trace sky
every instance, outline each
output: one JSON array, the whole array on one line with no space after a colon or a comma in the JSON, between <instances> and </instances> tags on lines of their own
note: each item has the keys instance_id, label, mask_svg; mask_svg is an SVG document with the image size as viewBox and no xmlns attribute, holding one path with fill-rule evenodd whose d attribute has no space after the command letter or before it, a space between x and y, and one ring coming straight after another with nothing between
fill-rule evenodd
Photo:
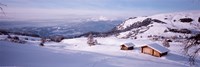
<instances>
[{"instance_id":1,"label":"sky","mask_svg":"<svg viewBox=\"0 0 200 67\"><path fill-rule=\"evenodd\" d=\"M6 15L3 14L1 10L0 15L0 21L25 21L44 22L57 22L74 21L79 21L83 19L94 18L98 18L111 19L122 19L137 16L145 16L157 14L162 13L166 13L183 11L200 10L200 1L198 0L0 0L0 2L8 6L4 6L0 5L3 8Z\"/></svg>"}]
</instances>

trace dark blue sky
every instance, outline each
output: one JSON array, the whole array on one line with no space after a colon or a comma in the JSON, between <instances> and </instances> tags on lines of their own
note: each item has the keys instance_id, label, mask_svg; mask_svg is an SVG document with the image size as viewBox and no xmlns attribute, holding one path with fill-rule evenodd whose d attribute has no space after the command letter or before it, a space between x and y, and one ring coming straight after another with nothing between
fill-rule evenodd
<instances>
[{"instance_id":1,"label":"dark blue sky","mask_svg":"<svg viewBox=\"0 0 200 67\"><path fill-rule=\"evenodd\" d=\"M9 6L3 7L7 15L5 16L0 15L1 19L0 20L12 19L19 20L34 20L40 22L47 20L61 21L70 20L74 20L92 18L98 18L99 16L103 16L106 18L127 18L133 16L138 16L151 15L161 13L177 12L181 11L200 10L200 1L198 0L0 0L3 3Z\"/></svg>"}]
</instances>

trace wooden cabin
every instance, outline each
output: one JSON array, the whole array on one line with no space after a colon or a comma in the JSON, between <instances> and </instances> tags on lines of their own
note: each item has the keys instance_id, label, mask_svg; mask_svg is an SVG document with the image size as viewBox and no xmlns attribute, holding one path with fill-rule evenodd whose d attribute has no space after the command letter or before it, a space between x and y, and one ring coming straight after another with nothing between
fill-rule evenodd
<instances>
[{"instance_id":1,"label":"wooden cabin","mask_svg":"<svg viewBox=\"0 0 200 67\"><path fill-rule=\"evenodd\" d=\"M153 44L145 44L145 45L141 47L141 51L142 53L151 55L157 57L161 57L165 55L167 55L169 50L166 48L156 43L151 43Z\"/></svg>"},{"instance_id":2,"label":"wooden cabin","mask_svg":"<svg viewBox=\"0 0 200 67\"><path fill-rule=\"evenodd\" d=\"M125 43L121 45L121 50L133 50L135 45L132 43Z\"/></svg>"}]
</instances>

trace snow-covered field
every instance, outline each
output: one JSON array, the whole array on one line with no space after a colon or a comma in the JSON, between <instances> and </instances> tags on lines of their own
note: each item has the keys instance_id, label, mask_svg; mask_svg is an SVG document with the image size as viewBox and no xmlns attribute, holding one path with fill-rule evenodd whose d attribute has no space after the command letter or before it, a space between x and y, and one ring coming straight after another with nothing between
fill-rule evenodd
<instances>
[{"instance_id":1,"label":"snow-covered field","mask_svg":"<svg viewBox=\"0 0 200 67\"><path fill-rule=\"evenodd\" d=\"M154 42L144 38L145 39L135 39L137 40L129 39L119 39L113 36L104 38L96 38L100 44L101 45L89 46L87 44L87 38L83 37L83 38L68 39L64 39L62 42L58 43L52 42L48 42L44 44L45 46L43 47L39 46L39 38L31 38L35 40L34 41L26 40L29 41L25 44L12 43L12 42L2 40L7 36L1 35L0 36L1 39L0 44L0 67L52 67L148 67L187 67L189 66L187 57L185 57L182 53L182 47L181 43L172 42L169 48L168 49L170 50L169 54L160 58L141 53L140 50L140 46L144 45L146 43L150 43ZM124 51L120 50L120 44L125 43L127 42L131 42L135 44L136 45L134 50L126 51ZM200 63L199 59L196 63ZM159 43L161 42L157 42L155 43Z\"/></svg>"}]
</instances>

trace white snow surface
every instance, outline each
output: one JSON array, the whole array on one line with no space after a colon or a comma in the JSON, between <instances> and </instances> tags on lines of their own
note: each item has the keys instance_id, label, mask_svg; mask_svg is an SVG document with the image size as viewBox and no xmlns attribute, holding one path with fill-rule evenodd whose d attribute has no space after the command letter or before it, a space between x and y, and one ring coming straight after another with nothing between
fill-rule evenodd
<instances>
[{"instance_id":1,"label":"white snow surface","mask_svg":"<svg viewBox=\"0 0 200 67\"><path fill-rule=\"evenodd\" d=\"M141 46L146 43L154 43L156 42L145 39L139 39L135 40L129 39L119 39L113 36L109 37L101 38L96 38L100 44L101 45L90 46L89 47L87 43L87 38L82 37L84 38L65 39L61 42L60 43L50 42L46 42L44 47L39 46L39 42L36 37L36 40L32 41L26 40L29 41L25 44L23 44L13 43L8 41L2 40L0 41L0 67L10 66L11 67L147 67L145 66L152 67L188 67L188 60L181 52L181 46L183 46L179 43L172 43L171 48L170 46L170 51L167 55L160 58L145 54L141 53L140 52L140 46ZM126 51L120 50L120 47L121 43L128 43L126 42L132 43L136 46L134 50ZM0 35L1 39L5 38L5 36L1 36ZM199 59L197 62L200 63ZM155 43L159 43L161 42L157 42Z\"/></svg>"},{"instance_id":2,"label":"white snow surface","mask_svg":"<svg viewBox=\"0 0 200 67\"><path fill-rule=\"evenodd\" d=\"M126 43L122 44L125 45L127 47L132 47L136 46L132 43Z\"/></svg>"},{"instance_id":3,"label":"white snow surface","mask_svg":"<svg viewBox=\"0 0 200 67\"><path fill-rule=\"evenodd\" d=\"M147 46L161 53L164 53L170 51L168 49L156 43L150 43L152 44L148 44L144 45Z\"/></svg>"}]
</instances>

